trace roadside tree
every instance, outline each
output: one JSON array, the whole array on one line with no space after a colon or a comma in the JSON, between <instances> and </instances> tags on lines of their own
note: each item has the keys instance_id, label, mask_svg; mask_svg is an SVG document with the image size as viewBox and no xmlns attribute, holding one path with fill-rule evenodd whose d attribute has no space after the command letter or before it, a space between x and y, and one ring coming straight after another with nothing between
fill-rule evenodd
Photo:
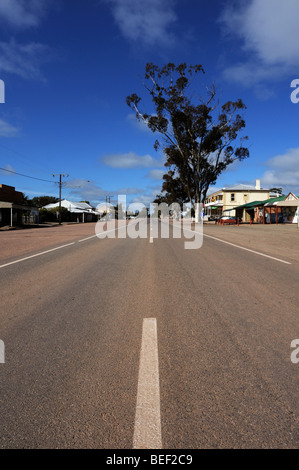
<instances>
[{"instance_id":1,"label":"roadside tree","mask_svg":"<svg viewBox=\"0 0 299 470\"><path fill-rule=\"evenodd\" d=\"M149 62L145 69L145 81L144 85L151 98L153 105L152 113L143 112L140 106L141 98L135 93L127 97L127 104L136 114L137 120L144 122L152 132L160 134L160 140L156 140L154 146L156 150L161 146L166 157L165 165L170 170L164 177L162 192L167 200L179 200L190 201L196 212L196 221L199 221L198 203L204 202L209 187L215 184L220 174L235 161L242 161L249 156L249 150L243 145L248 136L239 136L245 127L245 121L241 114L246 108L241 99L234 101L228 101L221 106L216 96L216 90L214 85L205 91L206 98L199 97L199 89L194 86L194 81L199 75L205 73L202 65L188 66L184 63L177 65L170 63L161 68ZM195 92L191 94L191 84Z\"/></svg>"}]
</instances>

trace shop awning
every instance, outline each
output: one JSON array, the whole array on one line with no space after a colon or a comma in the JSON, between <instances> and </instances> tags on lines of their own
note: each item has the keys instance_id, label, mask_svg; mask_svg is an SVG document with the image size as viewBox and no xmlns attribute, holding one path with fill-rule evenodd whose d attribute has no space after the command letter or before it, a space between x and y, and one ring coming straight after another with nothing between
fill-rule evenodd
<instances>
[{"instance_id":1,"label":"shop awning","mask_svg":"<svg viewBox=\"0 0 299 470\"><path fill-rule=\"evenodd\" d=\"M280 201L275 203L276 206L281 207L298 207L299 205L299 200L288 200L284 201ZM266 206L269 206L271 204L266 204Z\"/></svg>"}]
</instances>

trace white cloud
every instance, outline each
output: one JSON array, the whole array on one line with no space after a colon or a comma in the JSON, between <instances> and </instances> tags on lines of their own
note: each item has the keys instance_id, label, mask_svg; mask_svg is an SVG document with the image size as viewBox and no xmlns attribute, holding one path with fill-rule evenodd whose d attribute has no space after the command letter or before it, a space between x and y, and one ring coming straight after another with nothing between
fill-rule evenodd
<instances>
[{"instance_id":1,"label":"white cloud","mask_svg":"<svg viewBox=\"0 0 299 470\"><path fill-rule=\"evenodd\" d=\"M264 174L262 178L262 182L264 187L280 187L292 190L299 191L299 148L293 148L295 149L290 149L284 154L278 155L268 160L266 164L269 168Z\"/></svg>"},{"instance_id":2,"label":"white cloud","mask_svg":"<svg viewBox=\"0 0 299 470\"><path fill-rule=\"evenodd\" d=\"M138 155L133 152L121 154L111 154L104 156L102 160L105 165L115 168L127 168L125 169L141 167L146 168L154 166L160 166L159 162L149 155L141 156Z\"/></svg>"},{"instance_id":3,"label":"white cloud","mask_svg":"<svg viewBox=\"0 0 299 470\"><path fill-rule=\"evenodd\" d=\"M0 42L0 72L10 73L18 75L26 79L32 79L45 80L40 70L41 64L49 60L50 47L49 47L39 43L17 44L14 39L9 42Z\"/></svg>"},{"instance_id":4,"label":"white cloud","mask_svg":"<svg viewBox=\"0 0 299 470\"><path fill-rule=\"evenodd\" d=\"M157 187L146 188L148 189L144 191L143 194L139 195L139 196L132 199L132 203L139 203L143 204L148 207L149 207L150 203L152 203L155 199L158 193L159 194L161 191L161 186L155 186Z\"/></svg>"},{"instance_id":5,"label":"white cloud","mask_svg":"<svg viewBox=\"0 0 299 470\"><path fill-rule=\"evenodd\" d=\"M139 120L137 119L135 114L133 113L129 113L127 116L126 120L133 126L139 130L143 132L152 133L152 132L147 125L143 120Z\"/></svg>"},{"instance_id":6,"label":"white cloud","mask_svg":"<svg viewBox=\"0 0 299 470\"><path fill-rule=\"evenodd\" d=\"M156 44L172 44L174 37L170 30L171 26L176 22L177 17L174 10L175 0L105 0L111 7L113 16L117 25L125 38L134 42L142 43L149 46Z\"/></svg>"},{"instance_id":7,"label":"white cloud","mask_svg":"<svg viewBox=\"0 0 299 470\"><path fill-rule=\"evenodd\" d=\"M19 129L18 129L7 122L1 119L0 120L0 136L3 137L14 137L18 135L19 131Z\"/></svg>"},{"instance_id":8,"label":"white cloud","mask_svg":"<svg viewBox=\"0 0 299 470\"><path fill-rule=\"evenodd\" d=\"M260 83L265 80L280 78L295 68L299 66L299 30L298 26L299 8L298 0L250 0L245 3L238 1L236 8L236 3L227 5L221 17L221 21L233 36L238 36L242 39L243 50L249 58L241 63L228 67L225 73L226 78L237 81L249 86L255 83Z\"/></svg>"},{"instance_id":9,"label":"white cloud","mask_svg":"<svg viewBox=\"0 0 299 470\"><path fill-rule=\"evenodd\" d=\"M112 190L113 194L120 195L134 195L139 194L144 192L144 189L139 188L135 187L124 187L113 191Z\"/></svg>"},{"instance_id":10,"label":"white cloud","mask_svg":"<svg viewBox=\"0 0 299 470\"><path fill-rule=\"evenodd\" d=\"M148 172L146 176L147 177L157 180L162 180L163 176L166 172L166 170L158 169L153 169Z\"/></svg>"},{"instance_id":11,"label":"white cloud","mask_svg":"<svg viewBox=\"0 0 299 470\"><path fill-rule=\"evenodd\" d=\"M45 14L48 3L48 0L1 0L0 5L0 22L4 22L14 27L23 28L38 26Z\"/></svg>"},{"instance_id":12,"label":"white cloud","mask_svg":"<svg viewBox=\"0 0 299 470\"><path fill-rule=\"evenodd\" d=\"M6 176L8 176L12 173L9 172L13 172L17 171L9 164L7 164L6 163L5 168L8 171L2 170L0 170L0 173Z\"/></svg>"},{"instance_id":13,"label":"white cloud","mask_svg":"<svg viewBox=\"0 0 299 470\"><path fill-rule=\"evenodd\" d=\"M70 197L73 197L77 200L88 200L96 205L101 202L105 201L107 195L111 197L111 203L116 204L118 199L118 195L134 195L143 194L145 190L140 188L134 187L126 187L110 189L104 189L95 182L83 179L74 178L69 181L67 181L64 185L65 190L69 191Z\"/></svg>"}]
</instances>

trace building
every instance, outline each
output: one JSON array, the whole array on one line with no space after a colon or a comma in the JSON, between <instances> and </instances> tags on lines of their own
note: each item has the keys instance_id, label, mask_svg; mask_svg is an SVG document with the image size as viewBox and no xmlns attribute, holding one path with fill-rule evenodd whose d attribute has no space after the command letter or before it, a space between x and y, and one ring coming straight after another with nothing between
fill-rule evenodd
<instances>
[{"instance_id":1,"label":"building","mask_svg":"<svg viewBox=\"0 0 299 470\"><path fill-rule=\"evenodd\" d=\"M111 214L115 212L115 210L114 206L110 203L102 203L98 204L96 209L98 213L99 213L101 217L106 214Z\"/></svg>"},{"instance_id":2,"label":"building","mask_svg":"<svg viewBox=\"0 0 299 470\"><path fill-rule=\"evenodd\" d=\"M271 224L278 223L297 223L298 219L298 214L299 200L292 192L287 195L283 195L276 197L272 197L262 201L255 201L235 207L234 209L237 218L238 218L244 222L267 223ZM229 213L230 211L226 209L225 214Z\"/></svg>"},{"instance_id":3,"label":"building","mask_svg":"<svg viewBox=\"0 0 299 470\"><path fill-rule=\"evenodd\" d=\"M235 208L251 202L269 199L271 195L269 189L261 188L261 184L258 178L255 186L245 185L241 184L222 188L222 189L213 193L207 197L204 205L205 215L209 218L221 217L225 211L225 215L236 216Z\"/></svg>"},{"instance_id":4,"label":"building","mask_svg":"<svg viewBox=\"0 0 299 470\"><path fill-rule=\"evenodd\" d=\"M14 187L2 184L0 184L0 226L20 226L26 224L33 224L38 223L39 216L38 209L24 204L24 197L22 192L16 191Z\"/></svg>"},{"instance_id":5,"label":"building","mask_svg":"<svg viewBox=\"0 0 299 470\"><path fill-rule=\"evenodd\" d=\"M83 202L75 202L65 199L61 201L61 207L66 208L71 215L71 220L77 222L89 222L97 220L98 216L99 216L99 212L94 209L90 204ZM59 207L59 202L55 202L57 203L52 203L47 205L43 207L43 209L50 210ZM58 210L57 212L57 219L58 217Z\"/></svg>"}]
</instances>

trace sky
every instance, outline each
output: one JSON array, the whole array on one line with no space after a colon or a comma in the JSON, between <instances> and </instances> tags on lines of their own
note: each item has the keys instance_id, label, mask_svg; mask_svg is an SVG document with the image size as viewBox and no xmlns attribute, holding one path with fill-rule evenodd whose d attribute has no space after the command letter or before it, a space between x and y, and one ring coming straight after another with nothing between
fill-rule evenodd
<instances>
[{"instance_id":1,"label":"sky","mask_svg":"<svg viewBox=\"0 0 299 470\"><path fill-rule=\"evenodd\" d=\"M146 111L153 112L143 81L146 62L162 66L168 63L202 64L206 73L201 78L203 88L215 84L220 103L241 98L247 106L245 116L250 158L232 165L218 179L210 191L236 184L254 184L258 178L264 188L278 187L299 195L299 105L295 88L291 88L292 81L299 79L299 0L95 0L0 0L0 79L5 83L5 102L0 104L0 183L13 186L30 198L43 195L58 196L58 175L63 173L62 197L75 201L88 200L94 205L105 201L106 195L116 202L118 194L126 194L128 201L149 204L161 190L162 176L165 172L163 152L154 150L156 135L136 121L135 115L126 103L126 97L134 92L140 95Z\"/></svg>"}]
</instances>

